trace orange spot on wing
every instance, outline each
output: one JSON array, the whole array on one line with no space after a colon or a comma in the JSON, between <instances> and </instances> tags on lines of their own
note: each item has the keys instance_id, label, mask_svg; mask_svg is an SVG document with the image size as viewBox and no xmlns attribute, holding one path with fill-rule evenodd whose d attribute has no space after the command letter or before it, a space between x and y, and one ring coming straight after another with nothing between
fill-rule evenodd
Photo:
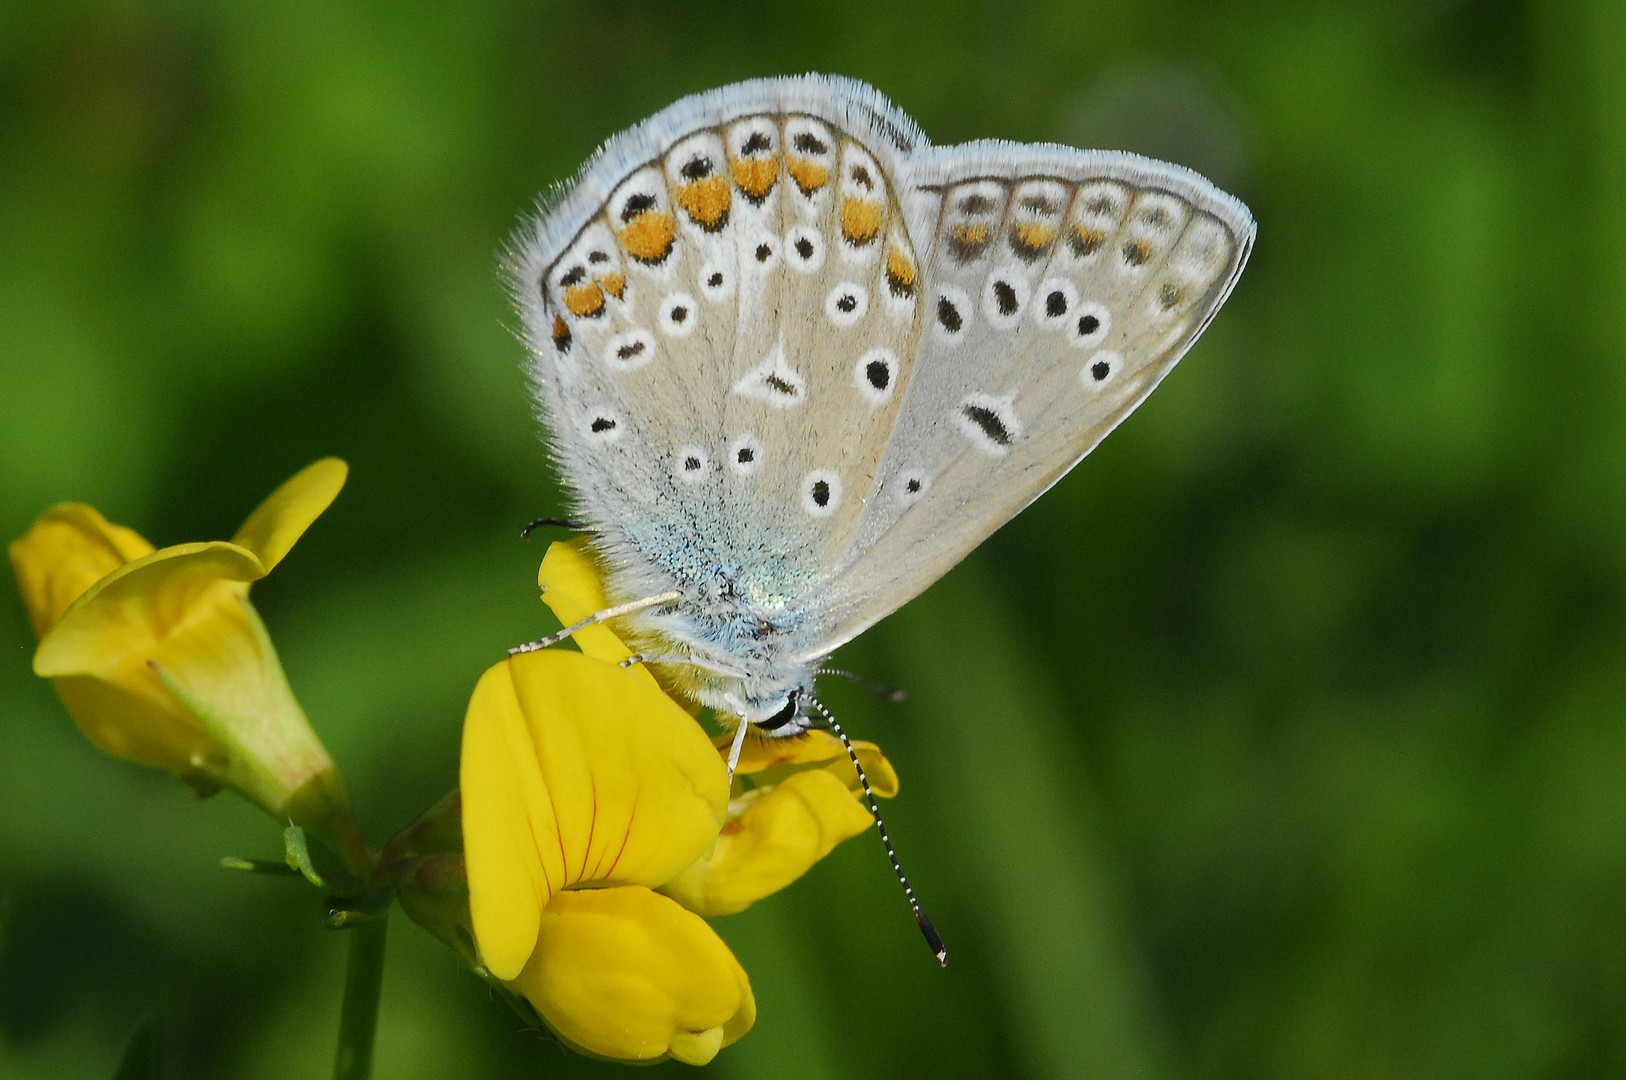
<instances>
[{"instance_id":1,"label":"orange spot on wing","mask_svg":"<svg viewBox=\"0 0 1626 1080\"><path fill-rule=\"evenodd\" d=\"M1074 224L1073 233L1069 240L1069 245L1073 253L1080 257L1091 255L1102 246L1105 240L1105 235L1103 231L1080 224Z\"/></svg>"},{"instance_id":2,"label":"orange spot on wing","mask_svg":"<svg viewBox=\"0 0 1626 1080\"><path fill-rule=\"evenodd\" d=\"M915 265L903 251L897 247L892 247L888 254L886 268L886 274L889 287L895 296L909 296L913 294L917 278L917 271Z\"/></svg>"},{"instance_id":3,"label":"orange spot on wing","mask_svg":"<svg viewBox=\"0 0 1626 1080\"><path fill-rule=\"evenodd\" d=\"M676 190L674 199L696 223L709 230L720 227L726 218L730 207L732 194L727 179L719 175L685 184Z\"/></svg>"},{"instance_id":4,"label":"orange spot on wing","mask_svg":"<svg viewBox=\"0 0 1626 1080\"><path fill-rule=\"evenodd\" d=\"M981 222L957 224L950 231L948 245L950 252L963 263L975 258L981 254L988 245L990 236L990 225Z\"/></svg>"},{"instance_id":5,"label":"orange spot on wing","mask_svg":"<svg viewBox=\"0 0 1626 1080\"><path fill-rule=\"evenodd\" d=\"M620 233L620 240L625 250L635 258L647 263L658 263L670 253L675 233L675 221L670 213L654 210L646 210L634 217Z\"/></svg>"},{"instance_id":6,"label":"orange spot on wing","mask_svg":"<svg viewBox=\"0 0 1626 1080\"><path fill-rule=\"evenodd\" d=\"M777 180L778 172L778 161L771 157L752 159L736 158L730 160L730 170L735 184L751 198L755 200L761 200L769 194Z\"/></svg>"},{"instance_id":7,"label":"orange spot on wing","mask_svg":"<svg viewBox=\"0 0 1626 1080\"><path fill-rule=\"evenodd\" d=\"M567 325L561 317L556 315L553 328L552 335L553 339L557 342L570 336L570 332Z\"/></svg>"},{"instance_id":8,"label":"orange spot on wing","mask_svg":"<svg viewBox=\"0 0 1626 1080\"><path fill-rule=\"evenodd\" d=\"M1014 234L1017 244L1026 250L1038 252L1051 243L1055 236L1055 228L1036 222L1021 222L1016 225Z\"/></svg>"},{"instance_id":9,"label":"orange spot on wing","mask_svg":"<svg viewBox=\"0 0 1626 1080\"><path fill-rule=\"evenodd\" d=\"M625 276L617 271L599 276L596 280L609 295L617 299L622 299L625 286Z\"/></svg>"},{"instance_id":10,"label":"orange spot on wing","mask_svg":"<svg viewBox=\"0 0 1626 1080\"><path fill-rule=\"evenodd\" d=\"M588 317L596 315L603 309L605 302L603 289L595 282L567 287L564 292L564 303L567 310L579 317Z\"/></svg>"},{"instance_id":11,"label":"orange spot on wing","mask_svg":"<svg viewBox=\"0 0 1626 1080\"><path fill-rule=\"evenodd\" d=\"M878 201L849 197L843 200L841 216L843 237L854 245L863 246L873 241L880 231L883 213L882 205Z\"/></svg>"},{"instance_id":12,"label":"orange spot on wing","mask_svg":"<svg viewBox=\"0 0 1626 1080\"><path fill-rule=\"evenodd\" d=\"M805 195L810 195L822 188L828 183L830 174L827 167L805 158L791 157L785 169Z\"/></svg>"},{"instance_id":13,"label":"orange spot on wing","mask_svg":"<svg viewBox=\"0 0 1626 1080\"><path fill-rule=\"evenodd\" d=\"M962 224L955 227L952 234L954 240L967 245L980 245L987 242L989 230L987 224L976 223L972 224Z\"/></svg>"}]
</instances>

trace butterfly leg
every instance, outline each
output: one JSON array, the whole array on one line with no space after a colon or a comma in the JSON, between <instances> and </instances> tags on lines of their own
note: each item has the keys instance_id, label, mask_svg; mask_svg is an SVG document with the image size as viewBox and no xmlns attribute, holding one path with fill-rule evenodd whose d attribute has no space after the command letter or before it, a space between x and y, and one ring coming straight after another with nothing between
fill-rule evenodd
<instances>
[{"instance_id":1,"label":"butterfly leg","mask_svg":"<svg viewBox=\"0 0 1626 1080\"><path fill-rule=\"evenodd\" d=\"M750 722L742 715L731 746L728 762L728 779L731 790L733 777L740 757L746 732Z\"/></svg>"},{"instance_id":2,"label":"butterfly leg","mask_svg":"<svg viewBox=\"0 0 1626 1080\"><path fill-rule=\"evenodd\" d=\"M516 646L507 650L510 656L536 651L553 645L594 624L651 607L673 602L682 598L681 591L675 590L633 601L595 612L579 622L543 638Z\"/></svg>"}]
</instances>

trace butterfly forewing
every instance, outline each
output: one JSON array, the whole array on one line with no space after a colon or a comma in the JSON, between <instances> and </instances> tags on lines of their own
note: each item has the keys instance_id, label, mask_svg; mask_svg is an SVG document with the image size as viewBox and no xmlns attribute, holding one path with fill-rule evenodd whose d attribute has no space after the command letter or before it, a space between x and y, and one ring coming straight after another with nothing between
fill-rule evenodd
<instances>
[{"instance_id":1,"label":"butterfly forewing","mask_svg":"<svg viewBox=\"0 0 1626 1080\"><path fill-rule=\"evenodd\" d=\"M939 210L924 287L925 322L916 369L854 544L821 591L816 619L823 633L809 644L807 656L821 656L921 591L1067 471L1130 412L1174 365L1230 290L1251 239L1251 222L1202 201L1195 177L1167 167L1101 170L1086 154L1061 151L1053 162L1028 164L1028 175L1001 176L996 163L968 153L938 185Z\"/></svg>"},{"instance_id":2,"label":"butterfly forewing","mask_svg":"<svg viewBox=\"0 0 1626 1080\"><path fill-rule=\"evenodd\" d=\"M561 257L541 274L541 316L555 331L536 352L543 399L559 458L584 516L603 532L609 552L627 572L620 593L684 586L740 606L742 615L778 619L850 548L908 381L918 307L918 265L880 152L828 120L791 112L751 114L714 127L678 132L666 153L622 178Z\"/></svg>"}]
</instances>

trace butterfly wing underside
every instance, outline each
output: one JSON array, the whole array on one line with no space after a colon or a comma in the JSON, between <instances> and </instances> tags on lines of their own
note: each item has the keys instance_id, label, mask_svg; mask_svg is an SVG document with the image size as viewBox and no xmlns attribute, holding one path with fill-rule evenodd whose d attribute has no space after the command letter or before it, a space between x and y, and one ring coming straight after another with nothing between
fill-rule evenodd
<instances>
[{"instance_id":1,"label":"butterfly wing underside","mask_svg":"<svg viewBox=\"0 0 1626 1080\"><path fill-rule=\"evenodd\" d=\"M597 530L620 599L678 587L723 611L770 615L795 602L851 548L907 385L919 318L917 261L893 184L898 154L921 141L909 122L869 89L810 82L805 100L777 85L754 94L739 88L681 103L610 144L567 197L578 205L556 209L516 246L515 282L553 448L581 515Z\"/></svg>"},{"instance_id":2,"label":"butterfly wing underside","mask_svg":"<svg viewBox=\"0 0 1626 1080\"><path fill-rule=\"evenodd\" d=\"M686 99L609 142L563 197L517 238L510 269L553 451L608 564L611 596L623 600L680 587L692 600L686 609L800 625L785 665L813 662L919 593L1075 465L1160 382L1206 326L1239 276L1255 231L1246 207L1187 170L1131 155L996 142L932 149L910 120L863 83L810 77L751 82Z\"/></svg>"},{"instance_id":3,"label":"butterfly wing underside","mask_svg":"<svg viewBox=\"0 0 1626 1080\"><path fill-rule=\"evenodd\" d=\"M920 215L925 237L924 325L904 404L851 548L819 592L816 634L805 656L822 656L923 590L1075 465L1149 394L1200 334L1236 282L1252 242L1255 224L1243 206L1186 170L1129 155L1001 144L974 144L926 152L903 182L934 204Z\"/></svg>"}]
</instances>

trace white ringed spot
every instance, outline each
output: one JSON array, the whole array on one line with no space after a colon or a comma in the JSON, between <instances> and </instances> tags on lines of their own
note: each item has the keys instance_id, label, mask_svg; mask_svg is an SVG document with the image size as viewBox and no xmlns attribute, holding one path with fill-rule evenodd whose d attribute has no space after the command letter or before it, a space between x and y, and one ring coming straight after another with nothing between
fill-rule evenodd
<instances>
[{"instance_id":1,"label":"white ringed spot","mask_svg":"<svg viewBox=\"0 0 1626 1080\"><path fill-rule=\"evenodd\" d=\"M807 226L797 226L787 231L785 239L784 257L791 267L803 273L814 273L822 267L825 256L825 244L821 231Z\"/></svg>"},{"instance_id":2,"label":"white ringed spot","mask_svg":"<svg viewBox=\"0 0 1626 1080\"><path fill-rule=\"evenodd\" d=\"M1091 356L1082 369L1080 375L1080 382L1088 388L1094 389L1110 380L1123 366L1123 357L1117 352L1102 350Z\"/></svg>"},{"instance_id":3,"label":"white ringed spot","mask_svg":"<svg viewBox=\"0 0 1626 1080\"><path fill-rule=\"evenodd\" d=\"M896 354L890 349L882 347L870 350L862 355L855 364L853 372L855 386L870 404L878 405L886 402L893 396L899 364Z\"/></svg>"},{"instance_id":4,"label":"white ringed spot","mask_svg":"<svg viewBox=\"0 0 1626 1080\"><path fill-rule=\"evenodd\" d=\"M754 434L747 432L735 438L729 445L727 452L726 463L729 470L737 476L746 477L753 475L761 467L763 450L762 443Z\"/></svg>"},{"instance_id":5,"label":"white ringed spot","mask_svg":"<svg viewBox=\"0 0 1626 1080\"><path fill-rule=\"evenodd\" d=\"M628 372L645 366L655 358L655 340L648 330L637 328L613 336L606 345L602 357L606 366L615 371Z\"/></svg>"},{"instance_id":6,"label":"white ringed spot","mask_svg":"<svg viewBox=\"0 0 1626 1080\"><path fill-rule=\"evenodd\" d=\"M843 329L853 326L866 315L869 305L869 291L856 282L845 281L838 285L827 295L824 307L825 313L834 325Z\"/></svg>"},{"instance_id":7,"label":"white ringed spot","mask_svg":"<svg viewBox=\"0 0 1626 1080\"><path fill-rule=\"evenodd\" d=\"M697 484L704 480L710 468L709 457L701 447L688 445L681 448L675 456L674 475L681 482L692 485Z\"/></svg>"},{"instance_id":8,"label":"white ringed spot","mask_svg":"<svg viewBox=\"0 0 1626 1080\"><path fill-rule=\"evenodd\" d=\"M1093 349L1104 341L1113 324L1112 316L1107 306L1091 301L1082 301L1074 306L1066 317L1070 344L1085 349Z\"/></svg>"},{"instance_id":9,"label":"white ringed spot","mask_svg":"<svg viewBox=\"0 0 1626 1080\"><path fill-rule=\"evenodd\" d=\"M696 301L689 293L679 291L670 294L664 298L660 306L658 325L667 336L678 338L685 337L692 333L698 323L698 314Z\"/></svg>"},{"instance_id":10,"label":"white ringed spot","mask_svg":"<svg viewBox=\"0 0 1626 1080\"><path fill-rule=\"evenodd\" d=\"M813 470L806 474L801 484L801 501L804 511L814 517L826 517L834 513L841 503L842 489L839 475L831 470Z\"/></svg>"}]
</instances>

